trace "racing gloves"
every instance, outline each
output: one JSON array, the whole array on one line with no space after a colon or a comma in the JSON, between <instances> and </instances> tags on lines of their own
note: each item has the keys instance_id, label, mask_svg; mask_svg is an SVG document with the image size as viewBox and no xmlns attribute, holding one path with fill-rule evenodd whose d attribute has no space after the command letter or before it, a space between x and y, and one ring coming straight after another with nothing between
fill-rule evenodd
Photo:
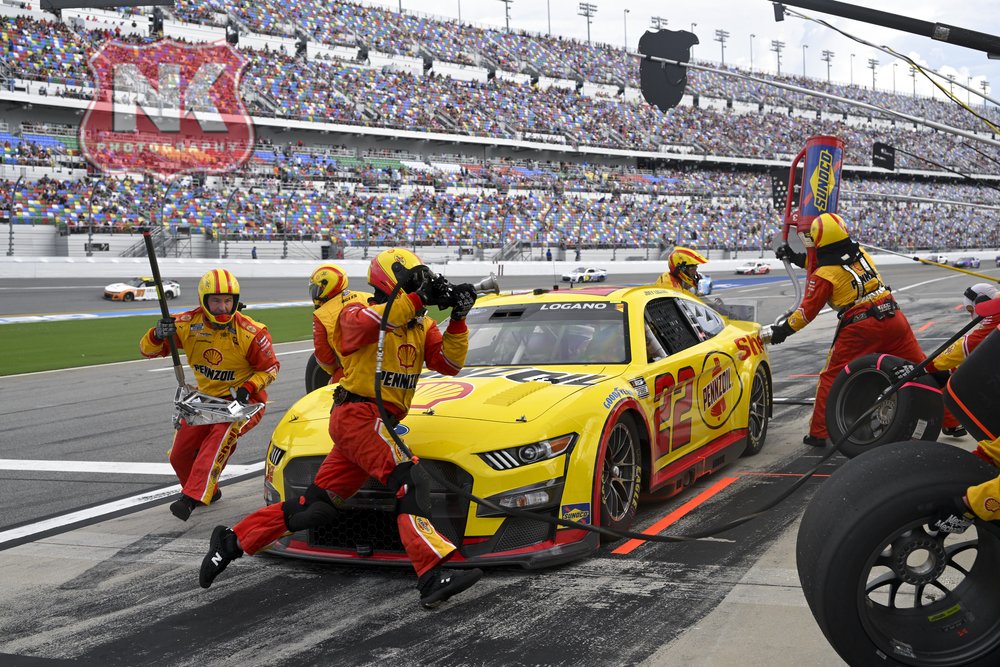
<instances>
[{"instance_id":1,"label":"racing gloves","mask_svg":"<svg viewBox=\"0 0 1000 667\"><path fill-rule=\"evenodd\" d=\"M773 345L778 345L785 341L794 331L788 323L786 318L772 325L770 343Z\"/></svg>"},{"instance_id":2,"label":"racing gloves","mask_svg":"<svg viewBox=\"0 0 1000 667\"><path fill-rule=\"evenodd\" d=\"M245 387L241 387L235 392L235 400L242 405L248 405L250 402L250 391Z\"/></svg>"},{"instance_id":3,"label":"racing gloves","mask_svg":"<svg viewBox=\"0 0 1000 667\"><path fill-rule=\"evenodd\" d=\"M476 302L477 294L474 286L468 283L464 283L453 287L453 301L451 314L450 316L452 320L464 320Z\"/></svg>"},{"instance_id":4,"label":"racing gloves","mask_svg":"<svg viewBox=\"0 0 1000 667\"><path fill-rule=\"evenodd\" d=\"M779 247L775 250L776 258L783 261L787 259L791 263L801 268L805 268L807 259L806 253L797 253L786 243Z\"/></svg>"},{"instance_id":5,"label":"racing gloves","mask_svg":"<svg viewBox=\"0 0 1000 667\"><path fill-rule=\"evenodd\" d=\"M156 324L154 328L154 336L161 341L164 341L172 338L176 333L175 319L172 316L167 318L161 318Z\"/></svg>"},{"instance_id":6,"label":"racing gloves","mask_svg":"<svg viewBox=\"0 0 1000 667\"><path fill-rule=\"evenodd\" d=\"M952 499L953 508L950 510L945 510L941 517L934 522L931 527L943 533L961 533L968 529L974 522L975 517L962 497L957 497Z\"/></svg>"}]
</instances>

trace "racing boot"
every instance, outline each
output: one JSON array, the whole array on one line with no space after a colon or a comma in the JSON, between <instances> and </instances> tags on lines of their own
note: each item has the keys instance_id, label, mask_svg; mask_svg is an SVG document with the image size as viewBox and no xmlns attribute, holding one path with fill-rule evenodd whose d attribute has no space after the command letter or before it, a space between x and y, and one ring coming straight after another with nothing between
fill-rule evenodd
<instances>
[{"instance_id":1,"label":"racing boot","mask_svg":"<svg viewBox=\"0 0 1000 667\"><path fill-rule=\"evenodd\" d=\"M955 427L942 427L941 432L942 434L950 437L959 438L964 436L967 434L967 430L963 427L959 425Z\"/></svg>"},{"instance_id":2,"label":"racing boot","mask_svg":"<svg viewBox=\"0 0 1000 667\"><path fill-rule=\"evenodd\" d=\"M436 567L419 578L417 587L420 592L420 604L427 609L432 609L453 596L469 588L481 578L483 571L477 568L462 571L446 570L440 567Z\"/></svg>"},{"instance_id":3,"label":"racing boot","mask_svg":"<svg viewBox=\"0 0 1000 667\"><path fill-rule=\"evenodd\" d=\"M210 541L210 547L201 564L199 575L199 583L202 588L209 588L216 577L223 572L230 562L243 556L243 551L239 546L236 534L226 526L218 525L213 531Z\"/></svg>"},{"instance_id":4,"label":"racing boot","mask_svg":"<svg viewBox=\"0 0 1000 667\"><path fill-rule=\"evenodd\" d=\"M803 437L803 444L815 447L825 447L827 443L827 439L822 437L814 436L810 434Z\"/></svg>"},{"instance_id":5,"label":"racing boot","mask_svg":"<svg viewBox=\"0 0 1000 667\"><path fill-rule=\"evenodd\" d=\"M177 500L170 504L170 510L172 514L182 521L187 521L195 507L200 504L195 500L183 494L181 494Z\"/></svg>"}]
</instances>

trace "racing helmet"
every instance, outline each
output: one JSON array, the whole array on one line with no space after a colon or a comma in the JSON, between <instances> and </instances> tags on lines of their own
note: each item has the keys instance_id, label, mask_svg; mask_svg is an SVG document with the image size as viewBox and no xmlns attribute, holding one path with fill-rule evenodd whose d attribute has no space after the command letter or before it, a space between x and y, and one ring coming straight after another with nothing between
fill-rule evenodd
<instances>
[{"instance_id":1,"label":"racing helmet","mask_svg":"<svg viewBox=\"0 0 1000 667\"><path fill-rule=\"evenodd\" d=\"M397 262L404 269L411 270L423 264L419 257L410 251L400 248L393 248L382 251L372 259L368 272L368 283L376 290L376 296L383 295L388 298L397 285L396 266Z\"/></svg>"},{"instance_id":2,"label":"racing helmet","mask_svg":"<svg viewBox=\"0 0 1000 667\"><path fill-rule=\"evenodd\" d=\"M976 316L974 310L975 306L979 301L992 299L1000 297L1000 290L993 286L987 283L978 283L966 289L963 294L963 298L965 309L969 312L972 317Z\"/></svg>"},{"instance_id":3,"label":"racing helmet","mask_svg":"<svg viewBox=\"0 0 1000 667\"><path fill-rule=\"evenodd\" d=\"M567 326L562 338L563 350L563 354L569 357L575 357L583 352L583 351L592 340L595 332L595 327L589 325L576 324Z\"/></svg>"},{"instance_id":4,"label":"racing helmet","mask_svg":"<svg viewBox=\"0 0 1000 667\"><path fill-rule=\"evenodd\" d=\"M810 234L817 249L825 247L849 238L846 224L842 217L834 213L823 213L814 219L811 224L810 230Z\"/></svg>"},{"instance_id":5,"label":"racing helmet","mask_svg":"<svg viewBox=\"0 0 1000 667\"><path fill-rule=\"evenodd\" d=\"M691 288L696 288L700 276L697 272L697 266L701 264L706 264L708 260L701 254L695 250L684 247L677 246L670 254L668 260L668 265L669 273L678 279L684 284Z\"/></svg>"},{"instance_id":6,"label":"racing helmet","mask_svg":"<svg viewBox=\"0 0 1000 667\"><path fill-rule=\"evenodd\" d=\"M316 308L346 289L348 285L348 278L344 271L336 265L331 263L324 263L314 270L309 279L309 290L310 296Z\"/></svg>"},{"instance_id":7,"label":"racing helmet","mask_svg":"<svg viewBox=\"0 0 1000 667\"><path fill-rule=\"evenodd\" d=\"M239 307L240 286L237 280L231 272L225 269L214 269L203 275L199 282L198 287L199 302L207 319L213 324L220 326L228 324ZM229 314L215 315L210 312L207 300L210 295L233 295L233 304Z\"/></svg>"}]
</instances>

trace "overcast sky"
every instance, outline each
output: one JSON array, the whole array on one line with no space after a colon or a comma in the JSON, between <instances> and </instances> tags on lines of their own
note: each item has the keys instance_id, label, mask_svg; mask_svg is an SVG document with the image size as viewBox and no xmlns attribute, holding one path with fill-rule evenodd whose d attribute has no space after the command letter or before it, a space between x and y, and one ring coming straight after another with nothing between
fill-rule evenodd
<instances>
[{"instance_id":1,"label":"overcast sky","mask_svg":"<svg viewBox=\"0 0 1000 667\"><path fill-rule=\"evenodd\" d=\"M803 74L803 55L808 76L826 78L828 65L821 59L824 49L834 52L829 71L832 81L851 82L871 87L872 75L868 59L878 59L875 74L877 88L893 91L893 78L898 92L913 92L914 81L909 75L909 65L854 41L816 23L792 17L776 23L770 0L587 0L597 8L590 27L591 40L622 46L627 35L630 50L635 51L641 34L650 27L653 15L667 20L669 29L693 29L701 42L692 51L697 59L721 61L721 45L716 39L716 29L730 33L725 45L725 63L750 67L752 46L753 69L778 70L775 54L771 49L772 39L784 42L780 71ZM788 5L788 9L822 19L847 32L879 45L886 45L962 83L970 83L979 92L982 79L1000 85L1000 60L988 60L984 53L939 42L923 37ZM925 21L938 22L1000 36L1000 3L995 0L874 0L845 0L849 3ZM510 0L510 29L549 33L560 35L587 41L587 21L580 13L580 0ZM499 28L505 26L505 5L503 0L359 0L363 3L410 11L456 19ZM917 94L930 94L931 88L917 77Z\"/></svg>"}]
</instances>

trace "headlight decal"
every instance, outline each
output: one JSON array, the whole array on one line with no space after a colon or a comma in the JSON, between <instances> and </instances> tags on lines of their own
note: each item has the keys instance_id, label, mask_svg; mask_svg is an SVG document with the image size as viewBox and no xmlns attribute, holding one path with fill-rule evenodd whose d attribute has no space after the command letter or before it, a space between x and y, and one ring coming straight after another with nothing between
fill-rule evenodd
<instances>
[{"instance_id":1,"label":"headlight decal","mask_svg":"<svg viewBox=\"0 0 1000 667\"><path fill-rule=\"evenodd\" d=\"M480 458L495 470L501 471L514 469L529 464L554 458L570 451L577 438L576 432L565 435L528 444L501 449L479 454Z\"/></svg>"}]
</instances>

